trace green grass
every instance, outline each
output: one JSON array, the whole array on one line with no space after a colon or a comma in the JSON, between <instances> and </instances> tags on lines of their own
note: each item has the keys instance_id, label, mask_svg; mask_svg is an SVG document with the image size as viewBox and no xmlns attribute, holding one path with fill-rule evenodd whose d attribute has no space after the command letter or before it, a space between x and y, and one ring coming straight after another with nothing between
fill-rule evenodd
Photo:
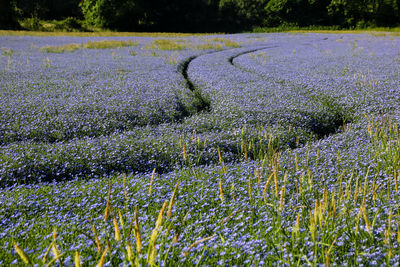
<instances>
[{"instance_id":1,"label":"green grass","mask_svg":"<svg viewBox=\"0 0 400 267\"><path fill-rule=\"evenodd\" d=\"M159 50L184 50L189 47L188 46L186 43L186 41L181 39L157 39L145 46L145 49Z\"/></svg>"},{"instance_id":2,"label":"green grass","mask_svg":"<svg viewBox=\"0 0 400 267\"><path fill-rule=\"evenodd\" d=\"M225 38L211 38L209 39L205 38L200 39L205 43L200 43L188 42L184 40L180 39L157 39L153 41L144 47L145 49L158 50L184 50L190 48L198 50L221 50L225 47L226 48L233 48L240 47L240 44L232 40Z\"/></svg>"},{"instance_id":3,"label":"green grass","mask_svg":"<svg viewBox=\"0 0 400 267\"><path fill-rule=\"evenodd\" d=\"M224 38L213 38L209 39L205 39L209 42L218 42L222 43L225 47L230 47L235 48L240 47L240 44L230 39Z\"/></svg>"},{"instance_id":4,"label":"green grass","mask_svg":"<svg viewBox=\"0 0 400 267\"><path fill-rule=\"evenodd\" d=\"M108 40L104 40L102 41L90 41L85 43L79 44L74 43L57 46L45 46L40 48L41 51L49 53L57 53L72 52L79 49L103 49L118 48L132 46L137 46L138 42L136 41L134 42L130 40L126 41Z\"/></svg>"},{"instance_id":5,"label":"green grass","mask_svg":"<svg viewBox=\"0 0 400 267\"><path fill-rule=\"evenodd\" d=\"M217 44L212 42L208 42L203 44L198 44L194 46L194 49L199 50L206 50L210 49L221 50L223 49L223 46L221 44Z\"/></svg>"},{"instance_id":6,"label":"green grass","mask_svg":"<svg viewBox=\"0 0 400 267\"><path fill-rule=\"evenodd\" d=\"M1 55L11 57L13 54L15 52L11 49L7 49L9 48L2 47L1 50Z\"/></svg>"}]
</instances>

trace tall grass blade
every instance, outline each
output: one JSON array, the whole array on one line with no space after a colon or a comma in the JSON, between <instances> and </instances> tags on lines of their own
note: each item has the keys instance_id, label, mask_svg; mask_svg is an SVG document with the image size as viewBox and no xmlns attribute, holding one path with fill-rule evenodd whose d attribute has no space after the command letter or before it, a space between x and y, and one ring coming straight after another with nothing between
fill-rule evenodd
<instances>
[{"instance_id":1,"label":"tall grass blade","mask_svg":"<svg viewBox=\"0 0 400 267\"><path fill-rule=\"evenodd\" d=\"M52 247L52 242L47 249L45 253L45 254L42 259L42 263L45 264L47 260L47 258L49 254Z\"/></svg>"},{"instance_id":2,"label":"tall grass blade","mask_svg":"<svg viewBox=\"0 0 400 267\"><path fill-rule=\"evenodd\" d=\"M152 174L150 182L149 191L149 196L151 196L152 192L154 178L155 174L156 168L154 168Z\"/></svg>"},{"instance_id":3,"label":"tall grass blade","mask_svg":"<svg viewBox=\"0 0 400 267\"><path fill-rule=\"evenodd\" d=\"M30 264L30 262L31 262L29 258L25 253L18 245L18 244L14 242L13 245L17 253L21 259L26 265Z\"/></svg>"},{"instance_id":4,"label":"tall grass blade","mask_svg":"<svg viewBox=\"0 0 400 267\"><path fill-rule=\"evenodd\" d=\"M97 265L97 267L103 267L108 251L109 250L109 246L107 245L103 252L99 261Z\"/></svg>"},{"instance_id":5,"label":"tall grass blade","mask_svg":"<svg viewBox=\"0 0 400 267\"><path fill-rule=\"evenodd\" d=\"M109 186L107 201L107 202L104 214L104 221L106 222L108 219L110 213L111 207L111 195L112 181L110 181Z\"/></svg>"},{"instance_id":6,"label":"tall grass blade","mask_svg":"<svg viewBox=\"0 0 400 267\"><path fill-rule=\"evenodd\" d=\"M81 267L81 262L79 253L76 249L75 251L74 264L75 267Z\"/></svg>"},{"instance_id":7,"label":"tall grass blade","mask_svg":"<svg viewBox=\"0 0 400 267\"><path fill-rule=\"evenodd\" d=\"M172 208L175 201L176 196L178 188L180 182L178 181L174 189L173 193L169 202L169 204L167 214L167 219L171 217L172 213Z\"/></svg>"},{"instance_id":8,"label":"tall grass blade","mask_svg":"<svg viewBox=\"0 0 400 267\"><path fill-rule=\"evenodd\" d=\"M118 242L121 242L121 235L119 227L117 221L118 220L114 217L113 219L114 231L115 240Z\"/></svg>"},{"instance_id":9,"label":"tall grass blade","mask_svg":"<svg viewBox=\"0 0 400 267\"><path fill-rule=\"evenodd\" d=\"M184 257L186 257L190 251L190 250L196 246L201 243L212 239L216 237L216 235L212 235L214 236L207 237L196 241L187 248L183 254Z\"/></svg>"},{"instance_id":10,"label":"tall grass blade","mask_svg":"<svg viewBox=\"0 0 400 267\"><path fill-rule=\"evenodd\" d=\"M154 266L155 264L156 256L156 252L155 243L158 237L160 228L161 228L164 211L165 211L168 201L165 201L161 209L156 222L155 228L154 228L150 238L148 252L147 257L147 261L150 266Z\"/></svg>"},{"instance_id":11,"label":"tall grass blade","mask_svg":"<svg viewBox=\"0 0 400 267\"><path fill-rule=\"evenodd\" d=\"M142 253L141 252L142 247L141 240L141 236L139 224L138 215L138 209L136 205L135 210L135 225L134 227L136 239L136 249L138 254Z\"/></svg>"}]
</instances>

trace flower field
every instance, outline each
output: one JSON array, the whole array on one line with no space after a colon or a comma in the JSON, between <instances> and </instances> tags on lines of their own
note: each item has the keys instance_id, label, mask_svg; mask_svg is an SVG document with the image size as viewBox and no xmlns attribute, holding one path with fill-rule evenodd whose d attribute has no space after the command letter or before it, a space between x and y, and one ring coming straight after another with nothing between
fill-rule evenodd
<instances>
[{"instance_id":1,"label":"flower field","mask_svg":"<svg viewBox=\"0 0 400 267\"><path fill-rule=\"evenodd\" d=\"M383 34L274 33L257 34L127 37L0 36L0 265L67 266L265 266L400 266L400 37Z\"/></svg>"}]
</instances>

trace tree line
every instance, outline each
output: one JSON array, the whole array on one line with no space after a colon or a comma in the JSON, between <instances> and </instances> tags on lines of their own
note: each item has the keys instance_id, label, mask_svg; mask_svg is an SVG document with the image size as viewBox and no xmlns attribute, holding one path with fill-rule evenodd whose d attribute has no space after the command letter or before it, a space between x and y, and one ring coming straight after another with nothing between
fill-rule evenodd
<instances>
[{"instance_id":1,"label":"tree line","mask_svg":"<svg viewBox=\"0 0 400 267\"><path fill-rule=\"evenodd\" d=\"M255 27L300 26L336 26L340 28L361 28L379 26L398 26L400 22L400 0L0 0L0 28L18 28L18 21L25 19L50 20L65 20L94 27L123 31L164 31L187 32L213 32L217 31L234 32L246 30L250 30Z\"/></svg>"}]
</instances>

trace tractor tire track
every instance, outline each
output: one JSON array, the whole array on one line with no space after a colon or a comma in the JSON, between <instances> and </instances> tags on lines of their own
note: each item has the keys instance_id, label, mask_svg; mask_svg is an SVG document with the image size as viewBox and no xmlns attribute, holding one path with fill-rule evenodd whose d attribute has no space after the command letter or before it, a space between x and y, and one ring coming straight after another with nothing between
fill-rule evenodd
<instances>
[{"instance_id":1,"label":"tractor tire track","mask_svg":"<svg viewBox=\"0 0 400 267\"><path fill-rule=\"evenodd\" d=\"M194 105L195 113L200 112L210 112L212 108L210 100L204 94L201 89L201 86L197 86L191 79L189 74L189 70L190 66L193 61L202 57L207 56L214 54L225 53L230 51L241 50L246 49L242 47L240 48L236 48L214 51L194 56L189 57L179 63L177 67L177 71L181 74L185 81L186 90L187 89L193 93L194 101ZM233 62L234 59L242 55L252 53L261 50L278 47L279 46L264 46L260 47L252 47L240 52L235 54L227 59L230 64L238 68ZM194 114L186 111L186 117Z\"/></svg>"}]
</instances>

